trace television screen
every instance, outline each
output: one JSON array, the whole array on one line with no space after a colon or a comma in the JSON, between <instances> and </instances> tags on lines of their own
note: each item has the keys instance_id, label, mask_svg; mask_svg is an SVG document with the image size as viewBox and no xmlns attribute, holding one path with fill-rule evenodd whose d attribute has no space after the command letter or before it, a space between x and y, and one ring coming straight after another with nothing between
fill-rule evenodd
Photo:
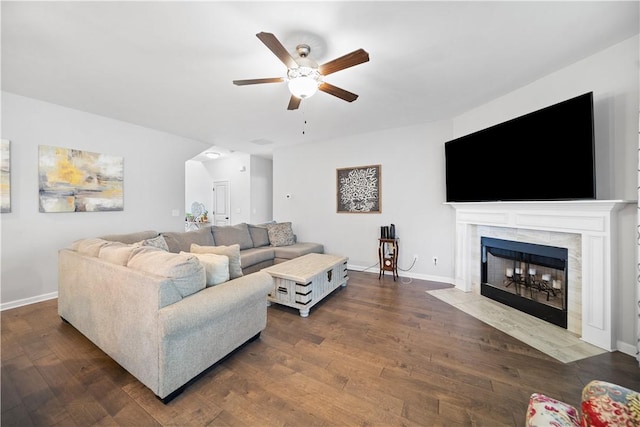
<instances>
[{"instance_id":1,"label":"television screen","mask_svg":"<svg viewBox=\"0 0 640 427\"><path fill-rule=\"evenodd\" d=\"M590 92L508 121L445 143L446 202L511 201L535 201L595 199L595 163L593 117L593 93Z\"/></svg>"}]
</instances>

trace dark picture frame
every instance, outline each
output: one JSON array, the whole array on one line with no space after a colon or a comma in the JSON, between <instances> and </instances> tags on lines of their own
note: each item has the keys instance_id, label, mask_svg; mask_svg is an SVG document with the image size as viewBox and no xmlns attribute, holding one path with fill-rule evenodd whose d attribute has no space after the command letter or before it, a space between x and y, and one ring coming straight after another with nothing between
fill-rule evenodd
<instances>
[{"instance_id":1,"label":"dark picture frame","mask_svg":"<svg viewBox=\"0 0 640 427\"><path fill-rule=\"evenodd\" d=\"M336 178L336 191L337 213L381 213L382 209L381 200L381 165L370 165L337 169Z\"/></svg>"}]
</instances>

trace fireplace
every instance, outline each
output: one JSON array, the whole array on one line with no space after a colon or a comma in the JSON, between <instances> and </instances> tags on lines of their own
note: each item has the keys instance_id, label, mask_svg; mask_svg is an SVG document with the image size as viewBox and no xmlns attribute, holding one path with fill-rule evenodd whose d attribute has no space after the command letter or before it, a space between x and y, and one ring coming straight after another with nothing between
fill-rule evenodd
<instances>
[{"instance_id":1,"label":"fireplace","mask_svg":"<svg viewBox=\"0 0 640 427\"><path fill-rule=\"evenodd\" d=\"M568 250L565 248L486 237L481 237L481 294L487 297L561 327L567 329L567 318Z\"/></svg>"},{"instance_id":2,"label":"fireplace","mask_svg":"<svg viewBox=\"0 0 640 427\"><path fill-rule=\"evenodd\" d=\"M616 295L621 284L617 274L620 260L617 254L619 245L617 226L622 218L618 218L618 211L628 207L627 212L636 209L637 203L621 200L582 200L578 201L536 202L503 202L449 203L456 211L456 232L454 262L454 286L464 292L480 292L480 237L487 233L477 234L477 229L485 227L502 231L501 235L493 236L497 238L569 247L568 277L569 283L566 290L568 309L568 319L567 330L576 334L589 343L610 351L617 348L616 313ZM565 244L565 236L576 236L578 252ZM530 233L537 233L534 239L530 239Z\"/></svg>"}]
</instances>

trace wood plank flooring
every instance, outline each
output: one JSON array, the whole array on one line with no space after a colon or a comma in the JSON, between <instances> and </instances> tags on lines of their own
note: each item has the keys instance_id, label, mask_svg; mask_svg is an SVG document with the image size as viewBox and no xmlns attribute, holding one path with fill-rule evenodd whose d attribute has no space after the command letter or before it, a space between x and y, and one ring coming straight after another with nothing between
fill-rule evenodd
<instances>
[{"instance_id":1,"label":"wood plank flooring","mask_svg":"<svg viewBox=\"0 0 640 427\"><path fill-rule=\"evenodd\" d=\"M308 318L301 318L296 310L275 304L268 309L268 326L259 338L206 374L168 405L163 405L152 393L57 315L57 299L1 312L1 426L177 425L182 426L360 426L522 426L529 396L535 390L578 406L583 385L595 378L640 390L640 369L635 358L615 351L564 364L426 293L430 290L450 287L444 284L415 280L405 284L387 277L379 281L377 273L350 272L350 282L316 305Z\"/></svg>"}]
</instances>

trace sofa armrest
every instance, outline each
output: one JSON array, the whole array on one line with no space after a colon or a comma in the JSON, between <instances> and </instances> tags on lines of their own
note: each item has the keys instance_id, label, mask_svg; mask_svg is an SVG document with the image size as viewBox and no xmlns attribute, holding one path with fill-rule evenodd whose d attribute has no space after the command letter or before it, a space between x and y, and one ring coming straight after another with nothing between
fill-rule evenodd
<instances>
[{"instance_id":1,"label":"sofa armrest","mask_svg":"<svg viewBox=\"0 0 640 427\"><path fill-rule=\"evenodd\" d=\"M160 327L159 332L161 336L167 335L180 334L184 331L199 327L203 324L214 321L218 318L228 315L228 313L238 311L255 304L257 301L264 300L266 311L267 296L273 286L273 279L268 273L256 272L200 291L178 302L162 308L159 313Z\"/></svg>"}]
</instances>

